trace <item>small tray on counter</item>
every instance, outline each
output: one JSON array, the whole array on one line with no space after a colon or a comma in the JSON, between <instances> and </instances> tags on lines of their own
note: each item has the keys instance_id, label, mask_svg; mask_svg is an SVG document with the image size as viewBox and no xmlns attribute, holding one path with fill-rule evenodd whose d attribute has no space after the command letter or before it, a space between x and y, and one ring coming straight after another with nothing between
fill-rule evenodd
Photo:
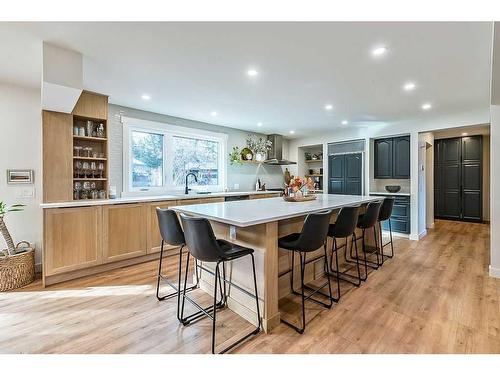
<instances>
[{"instance_id":1,"label":"small tray on counter","mask_svg":"<svg viewBox=\"0 0 500 375\"><path fill-rule=\"evenodd\" d=\"M318 197L314 194L309 194L311 195L297 197L283 196L283 199L288 202L298 202L311 201L316 199Z\"/></svg>"}]
</instances>

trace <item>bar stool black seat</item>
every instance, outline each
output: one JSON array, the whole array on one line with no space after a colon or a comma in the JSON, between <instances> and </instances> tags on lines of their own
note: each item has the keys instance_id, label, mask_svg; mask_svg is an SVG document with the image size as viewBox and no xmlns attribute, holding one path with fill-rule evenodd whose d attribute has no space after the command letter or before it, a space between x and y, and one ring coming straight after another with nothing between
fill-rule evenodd
<instances>
[{"instance_id":1,"label":"bar stool black seat","mask_svg":"<svg viewBox=\"0 0 500 375\"><path fill-rule=\"evenodd\" d=\"M382 201L376 201L368 203L364 214L360 215L358 219L357 228L361 229L362 233L361 237L355 236L355 241L362 240L362 251L364 255L364 259L365 271L364 277L361 277L362 281L366 281L368 274L368 267L375 269L378 269L381 264L378 244L377 233L375 225L377 224L381 205L382 205ZM375 244L375 250L372 252L368 252L366 246L366 240L365 238L366 230L371 229L369 228L373 229ZM376 254L376 262L368 261L367 258L367 253ZM352 247L351 250L351 257L355 258L352 253ZM360 261L358 256L356 260Z\"/></svg>"},{"instance_id":2,"label":"bar stool black seat","mask_svg":"<svg viewBox=\"0 0 500 375\"><path fill-rule=\"evenodd\" d=\"M280 320L287 325L293 328L300 334L304 332L306 324L305 319L305 300L310 300L327 308L331 308L333 301L329 274L326 272L327 282L317 288L313 288L304 284L305 265L324 258L325 270L328 264L327 260L326 241L330 219L332 211L318 213L314 213L307 215L300 233L293 233L278 239L278 245L280 248L292 251L292 255L291 270L279 275L282 276L291 272L290 278L290 282L292 293L301 296L302 318L301 328L283 319ZM293 283L295 252L298 252L300 257L301 285L301 292L296 292ZM324 248L324 255L306 261L306 254L317 250L322 247ZM328 304L313 298L316 293L320 294L328 298ZM329 292L328 295L320 291L328 285ZM304 289L313 290L308 296L305 296Z\"/></svg>"},{"instance_id":3,"label":"bar stool black seat","mask_svg":"<svg viewBox=\"0 0 500 375\"><path fill-rule=\"evenodd\" d=\"M158 220L160 234L162 239L161 246L157 279L156 296L159 301L171 298L177 296L177 317L180 321L179 312L180 290L182 289L181 284L181 273L183 249L185 245L185 241L184 234L178 219L177 215L173 210L167 209L162 209L158 207L156 209ZM178 281L176 285L169 280L166 276L162 274L162 268L164 249L165 244L173 246L179 246ZM175 292L160 296L160 282L161 280L165 281ZM198 277L198 273L196 268L197 280L195 284L186 289L188 290L192 290L197 288L199 284Z\"/></svg>"},{"instance_id":4,"label":"bar stool black seat","mask_svg":"<svg viewBox=\"0 0 500 375\"><path fill-rule=\"evenodd\" d=\"M394 254L394 250L392 233L392 229L390 217L391 217L394 204L395 200L393 197L384 198L379 214L378 221L380 233L380 239L382 259L382 264L384 261L384 257L393 258ZM387 243L383 244L382 227L382 222L388 220L390 240ZM391 246L391 251L390 255L385 255L384 251L384 247L389 245Z\"/></svg>"},{"instance_id":5,"label":"bar stool black seat","mask_svg":"<svg viewBox=\"0 0 500 375\"><path fill-rule=\"evenodd\" d=\"M338 215L335 223L329 225L328 236L332 238L332 253L331 253L329 269L327 271L330 275L335 277L337 281L337 298L333 298L336 303L341 298L340 284L340 280L346 281L356 286L360 286L362 281L359 260L359 256L357 246L355 239L355 231L357 224L359 213L359 206L352 206L342 208ZM351 246L355 247L357 276L348 272L352 269L352 267L343 271L339 271L338 251L345 247L344 255L347 262L348 244L349 237L351 240ZM341 238L345 238L345 243L339 246L338 247L337 240ZM333 258L335 256L336 263L335 273L333 270Z\"/></svg>"},{"instance_id":6,"label":"bar stool black seat","mask_svg":"<svg viewBox=\"0 0 500 375\"><path fill-rule=\"evenodd\" d=\"M208 220L203 218L194 218L181 214L181 219L185 235L186 243L189 250L187 258L184 287L182 295L181 314L181 319L186 326L200 317L198 317L188 320L183 318L185 301L187 300L199 309L200 313L212 319L212 342L211 349L213 354L215 354L217 297L217 290L218 284L224 285L224 291L222 293L226 302L226 283L248 295L254 298L256 303L257 323L256 329L246 335L230 345L220 352L221 355L260 331L260 314L253 249L237 245L227 241L216 238L212 228ZM207 308L203 308L197 303L186 295L186 285L190 256L199 261L204 262L212 262L216 263L215 272L210 272L206 267L198 266L202 269L211 273L215 276L212 312ZM220 265L243 257L250 256L252 261L254 287L255 295L226 279L225 271L221 279L219 269Z\"/></svg>"}]
</instances>

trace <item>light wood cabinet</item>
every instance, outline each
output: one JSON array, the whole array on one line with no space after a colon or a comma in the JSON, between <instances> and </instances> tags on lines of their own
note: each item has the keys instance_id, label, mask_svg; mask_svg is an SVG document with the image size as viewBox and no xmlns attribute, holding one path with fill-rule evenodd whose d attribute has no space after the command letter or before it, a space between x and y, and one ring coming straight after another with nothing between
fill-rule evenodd
<instances>
[{"instance_id":1,"label":"light wood cabinet","mask_svg":"<svg viewBox=\"0 0 500 375\"><path fill-rule=\"evenodd\" d=\"M178 205L178 201L168 201L164 202L158 202L150 203L149 208L150 221L149 232L148 240L147 253L155 253L161 251L161 241L162 241L159 229L157 214L156 209L158 207L164 209L174 206ZM169 250L176 249L179 247L175 246L165 245L164 250Z\"/></svg>"},{"instance_id":2,"label":"light wood cabinet","mask_svg":"<svg viewBox=\"0 0 500 375\"><path fill-rule=\"evenodd\" d=\"M69 201L73 199L72 192L73 167L72 150L72 115L44 110L42 114L43 154L43 201L47 203L54 202Z\"/></svg>"},{"instance_id":3,"label":"light wood cabinet","mask_svg":"<svg viewBox=\"0 0 500 375\"><path fill-rule=\"evenodd\" d=\"M148 217L148 204L124 204L122 205L111 205L103 207L103 263L111 262L147 254L147 234L149 218Z\"/></svg>"},{"instance_id":4,"label":"light wood cabinet","mask_svg":"<svg viewBox=\"0 0 500 375\"><path fill-rule=\"evenodd\" d=\"M73 110L73 115L87 118L92 119L103 120L107 120L108 114L108 97L104 95L90 92L86 91L83 91Z\"/></svg>"},{"instance_id":5,"label":"light wood cabinet","mask_svg":"<svg viewBox=\"0 0 500 375\"><path fill-rule=\"evenodd\" d=\"M96 207L88 207L53 209L45 210L44 215L44 275L48 276L76 270L98 265L102 263L101 231L102 225L102 208L98 206Z\"/></svg>"}]
</instances>

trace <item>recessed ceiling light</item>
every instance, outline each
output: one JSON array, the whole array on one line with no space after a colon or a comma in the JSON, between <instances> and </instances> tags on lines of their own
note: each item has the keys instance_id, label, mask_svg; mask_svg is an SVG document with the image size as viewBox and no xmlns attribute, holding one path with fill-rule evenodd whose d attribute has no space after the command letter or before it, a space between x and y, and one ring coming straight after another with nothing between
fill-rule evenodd
<instances>
[{"instance_id":1,"label":"recessed ceiling light","mask_svg":"<svg viewBox=\"0 0 500 375\"><path fill-rule=\"evenodd\" d=\"M256 77L258 75L258 71L254 69L250 69L247 71L247 75L250 77Z\"/></svg>"},{"instance_id":2,"label":"recessed ceiling light","mask_svg":"<svg viewBox=\"0 0 500 375\"><path fill-rule=\"evenodd\" d=\"M329 111L333 109L333 105L331 104L326 104L324 108Z\"/></svg>"},{"instance_id":3,"label":"recessed ceiling light","mask_svg":"<svg viewBox=\"0 0 500 375\"><path fill-rule=\"evenodd\" d=\"M289 132L290 134L294 134L296 132L294 130L290 130Z\"/></svg>"},{"instance_id":4,"label":"recessed ceiling light","mask_svg":"<svg viewBox=\"0 0 500 375\"><path fill-rule=\"evenodd\" d=\"M219 114L215 111L213 111L209 114L213 117L215 117Z\"/></svg>"},{"instance_id":5,"label":"recessed ceiling light","mask_svg":"<svg viewBox=\"0 0 500 375\"><path fill-rule=\"evenodd\" d=\"M263 123L262 122L258 122L257 125L258 127L262 127Z\"/></svg>"},{"instance_id":6,"label":"recessed ceiling light","mask_svg":"<svg viewBox=\"0 0 500 375\"><path fill-rule=\"evenodd\" d=\"M347 125L348 123L348 121L346 120L344 120L340 123L343 125Z\"/></svg>"},{"instance_id":7,"label":"recessed ceiling light","mask_svg":"<svg viewBox=\"0 0 500 375\"><path fill-rule=\"evenodd\" d=\"M462 135L462 136L466 136L469 134L467 132L463 132Z\"/></svg>"},{"instance_id":8,"label":"recessed ceiling light","mask_svg":"<svg viewBox=\"0 0 500 375\"><path fill-rule=\"evenodd\" d=\"M150 100L151 98L151 96L147 94L144 94L140 97L144 100Z\"/></svg>"},{"instance_id":9,"label":"recessed ceiling light","mask_svg":"<svg viewBox=\"0 0 500 375\"><path fill-rule=\"evenodd\" d=\"M424 103L421 108L424 110L430 110L432 107L433 106L429 103Z\"/></svg>"},{"instance_id":10,"label":"recessed ceiling light","mask_svg":"<svg viewBox=\"0 0 500 375\"><path fill-rule=\"evenodd\" d=\"M376 56L380 56L386 53L388 49L384 46L380 46L372 50L372 55Z\"/></svg>"},{"instance_id":11,"label":"recessed ceiling light","mask_svg":"<svg viewBox=\"0 0 500 375\"><path fill-rule=\"evenodd\" d=\"M407 82L409 83L405 83L403 87L405 91L410 91L414 90L416 86L415 83L411 82Z\"/></svg>"}]
</instances>

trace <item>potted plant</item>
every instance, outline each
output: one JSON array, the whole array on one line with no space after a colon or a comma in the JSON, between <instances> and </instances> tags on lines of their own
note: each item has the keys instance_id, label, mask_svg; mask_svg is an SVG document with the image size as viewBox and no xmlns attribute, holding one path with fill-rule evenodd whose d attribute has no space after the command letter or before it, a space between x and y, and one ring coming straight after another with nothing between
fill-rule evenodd
<instances>
[{"instance_id":1,"label":"potted plant","mask_svg":"<svg viewBox=\"0 0 500 375\"><path fill-rule=\"evenodd\" d=\"M16 204L8 206L2 201L0 201L0 231L7 245L7 249L0 251L0 291L5 291L17 288L28 284L33 281L35 276L34 261L34 248L30 244L25 241L20 242L15 246L9 231L6 226L5 221L5 215L10 212L17 212L23 210L24 205L20 204Z\"/></svg>"},{"instance_id":2,"label":"potted plant","mask_svg":"<svg viewBox=\"0 0 500 375\"><path fill-rule=\"evenodd\" d=\"M229 155L229 159L230 165L239 165L243 164L241 156L241 153L238 146L233 146L232 151Z\"/></svg>"},{"instance_id":3,"label":"potted plant","mask_svg":"<svg viewBox=\"0 0 500 375\"><path fill-rule=\"evenodd\" d=\"M261 162L265 160L267 152L271 149L272 143L270 140L265 139L261 137L255 139L253 135L249 135L246 141L248 148L253 152L255 156L255 160Z\"/></svg>"}]
</instances>

